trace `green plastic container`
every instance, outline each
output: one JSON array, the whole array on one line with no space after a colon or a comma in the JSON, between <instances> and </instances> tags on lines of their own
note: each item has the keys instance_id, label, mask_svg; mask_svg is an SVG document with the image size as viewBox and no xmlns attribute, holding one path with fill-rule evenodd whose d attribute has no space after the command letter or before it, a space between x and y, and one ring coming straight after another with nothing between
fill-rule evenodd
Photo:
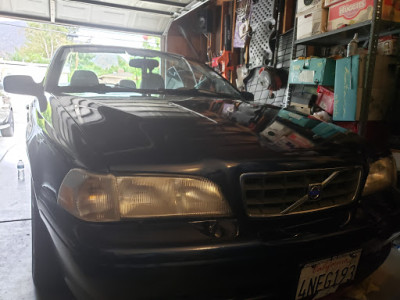
<instances>
[{"instance_id":1,"label":"green plastic container","mask_svg":"<svg viewBox=\"0 0 400 300\"><path fill-rule=\"evenodd\" d=\"M333 86L335 82L335 68L336 62L334 59L326 58L310 58L312 59L296 60L292 60L291 63L289 73L289 83L292 84L321 85L328 86Z\"/></svg>"}]
</instances>

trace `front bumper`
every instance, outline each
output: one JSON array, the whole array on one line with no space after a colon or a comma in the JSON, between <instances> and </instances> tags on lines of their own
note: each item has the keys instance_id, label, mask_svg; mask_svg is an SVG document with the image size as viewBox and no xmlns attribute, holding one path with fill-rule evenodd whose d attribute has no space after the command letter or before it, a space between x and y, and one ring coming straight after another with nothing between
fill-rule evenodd
<instances>
[{"instance_id":1,"label":"front bumper","mask_svg":"<svg viewBox=\"0 0 400 300\"><path fill-rule=\"evenodd\" d=\"M235 225L230 229L229 220L221 223L221 227L227 233L224 238L208 238L207 242L196 238L202 236L192 224L183 231L177 224L168 224L157 222L143 226L139 224L90 224L73 219L67 214L58 216L58 221L47 219L47 224L54 242L64 270L66 281L78 299L114 299L141 298L152 299L208 298L218 299L237 298L241 299L257 297L276 299L294 299L300 270L307 263L327 258L358 249L363 249L357 271L356 279L361 279L373 272L384 261L390 250L390 242L400 230L400 198L397 189L366 197L350 223L343 227L332 230L304 234L282 239L257 238L243 234L233 234ZM168 239L175 240L168 244ZM68 222L69 229L65 229Z\"/></svg>"}]
</instances>

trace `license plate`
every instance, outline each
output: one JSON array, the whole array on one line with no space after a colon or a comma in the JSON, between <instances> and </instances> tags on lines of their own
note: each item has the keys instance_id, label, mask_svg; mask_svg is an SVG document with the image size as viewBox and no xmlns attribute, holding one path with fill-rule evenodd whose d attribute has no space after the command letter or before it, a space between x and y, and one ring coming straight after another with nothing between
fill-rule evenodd
<instances>
[{"instance_id":1,"label":"license plate","mask_svg":"<svg viewBox=\"0 0 400 300\"><path fill-rule=\"evenodd\" d=\"M339 285L343 284L354 279L354 278L361 253L361 250L357 250L327 259L322 260L306 264L301 271L297 288L296 296L296 300L302 299L313 296L313 300L327 295L336 291Z\"/></svg>"}]
</instances>

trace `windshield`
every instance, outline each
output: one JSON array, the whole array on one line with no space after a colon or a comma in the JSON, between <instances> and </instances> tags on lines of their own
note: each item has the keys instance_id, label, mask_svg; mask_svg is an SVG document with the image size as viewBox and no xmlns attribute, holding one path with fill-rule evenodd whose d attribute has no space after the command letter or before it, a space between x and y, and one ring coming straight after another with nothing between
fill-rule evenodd
<instances>
[{"instance_id":1,"label":"windshield","mask_svg":"<svg viewBox=\"0 0 400 300\"><path fill-rule=\"evenodd\" d=\"M115 48L99 47L95 48L73 47L66 47L62 55L58 55L59 60L58 64L60 72L56 83L58 91L63 93L84 94L92 96L99 94L106 94L112 96L124 97L147 96L163 98L173 95L192 96L200 95L205 96L237 98L241 98L240 93L225 80L210 68L198 62L187 60L182 57L154 51Z\"/></svg>"}]
</instances>

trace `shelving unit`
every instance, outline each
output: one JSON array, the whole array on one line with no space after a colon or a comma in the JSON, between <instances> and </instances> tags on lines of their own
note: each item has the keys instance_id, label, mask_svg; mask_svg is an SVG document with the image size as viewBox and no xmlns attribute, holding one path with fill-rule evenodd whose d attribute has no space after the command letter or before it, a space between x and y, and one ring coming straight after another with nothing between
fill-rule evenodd
<instances>
[{"instance_id":1,"label":"shelving unit","mask_svg":"<svg viewBox=\"0 0 400 300\"><path fill-rule=\"evenodd\" d=\"M353 37L355 33L358 33L360 42L366 41L370 38L372 19L364 22L358 23L335 30L323 33L310 37L293 41L297 45L325 46L331 46L337 44L347 44ZM381 21L381 29L378 36L383 36L393 34L400 33L400 24L386 21Z\"/></svg>"},{"instance_id":2,"label":"shelving unit","mask_svg":"<svg viewBox=\"0 0 400 300\"><path fill-rule=\"evenodd\" d=\"M296 49L297 45L302 45L326 47L336 45L346 45L353 37L355 33L358 33L360 42L368 41L368 52L367 59L364 71L363 92L362 97L359 130L359 134L363 136L365 135L366 123L368 119L368 112L371 95L372 84L377 50L378 37L388 35L400 32L400 24L392 22L381 20L383 0L374 0L374 12L371 20L355 24L338 29L298 40L296 40L297 25L297 21L295 21L293 38L292 59L295 59ZM290 102L291 88L289 85L288 92L288 98L286 102L288 105Z\"/></svg>"}]
</instances>

